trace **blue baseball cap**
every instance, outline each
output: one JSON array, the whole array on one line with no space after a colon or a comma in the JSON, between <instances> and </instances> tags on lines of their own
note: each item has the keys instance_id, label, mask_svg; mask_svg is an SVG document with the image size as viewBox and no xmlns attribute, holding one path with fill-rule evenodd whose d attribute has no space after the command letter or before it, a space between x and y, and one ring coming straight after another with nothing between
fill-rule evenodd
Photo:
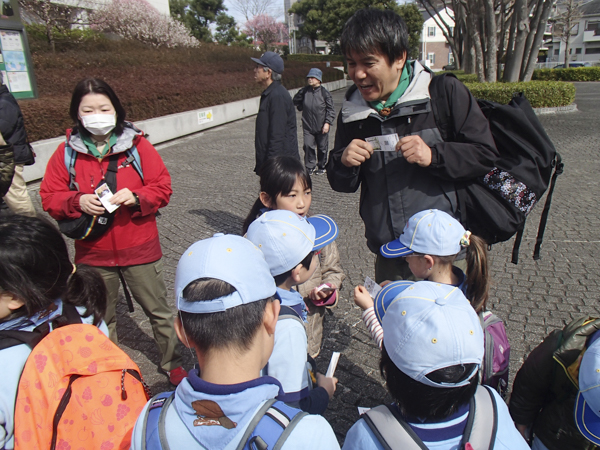
<instances>
[{"instance_id":1,"label":"blue baseball cap","mask_svg":"<svg viewBox=\"0 0 600 450\"><path fill-rule=\"evenodd\" d=\"M413 285L414 281L401 280L389 283L378 292L374 300L374 308L376 316L381 325L387 309L394 299L400 295L405 289Z\"/></svg>"},{"instance_id":2,"label":"blue baseball cap","mask_svg":"<svg viewBox=\"0 0 600 450\"><path fill-rule=\"evenodd\" d=\"M428 255L441 256L447 256L459 254L461 246L469 246L469 234L458 221L448 214L439 210L432 209L419 212L411 217L407 222L402 234L399 238L384 245L380 249L381 256L388 258L395 258L405 256L415 252Z\"/></svg>"},{"instance_id":3,"label":"blue baseball cap","mask_svg":"<svg viewBox=\"0 0 600 450\"><path fill-rule=\"evenodd\" d=\"M292 269L302 262L311 251L317 250L331 242L337 237L338 229L334 221L327 216L321 215L312 216L310 219L302 217L293 212L285 210L271 210L266 212L258 218L249 226L246 237L262 250L273 277L284 273Z\"/></svg>"},{"instance_id":4,"label":"blue baseball cap","mask_svg":"<svg viewBox=\"0 0 600 450\"><path fill-rule=\"evenodd\" d=\"M385 312L382 325L384 333L383 343L392 362L405 374L415 380L432 387L451 388L468 385L473 377L477 376L484 352L484 339L483 332L478 316L460 289L455 286L426 281L419 281L408 287L389 304ZM477 364L472 372L461 381L454 383L435 382L426 376L439 369L464 364Z\"/></svg>"},{"instance_id":5,"label":"blue baseball cap","mask_svg":"<svg viewBox=\"0 0 600 450\"><path fill-rule=\"evenodd\" d=\"M579 391L577 397L574 411L576 424L581 434L595 445L600 445L600 339L596 339L583 354L579 370Z\"/></svg>"},{"instance_id":6,"label":"blue baseball cap","mask_svg":"<svg viewBox=\"0 0 600 450\"><path fill-rule=\"evenodd\" d=\"M320 214L308 217L307 220L315 229L315 239L313 247L313 250L318 250L335 241L338 236L339 232L337 224L333 219L325 215Z\"/></svg>"},{"instance_id":7,"label":"blue baseball cap","mask_svg":"<svg viewBox=\"0 0 600 450\"><path fill-rule=\"evenodd\" d=\"M283 60L280 55L276 53L271 51L266 51L259 59L255 58L251 58L251 60L260 65L266 67L279 74L282 74L284 70L284 64Z\"/></svg>"},{"instance_id":8,"label":"blue baseball cap","mask_svg":"<svg viewBox=\"0 0 600 450\"><path fill-rule=\"evenodd\" d=\"M175 299L178 310L198 314L220 312L244 304L265 299L274 295L276 291L275 283L263 254L256 246L243 237L219 233L210 238L199 241L190 246L182 255L177 266L175 281ZM204 301L188 302L183 296L183 292L189 284L200 278L211 278L220 280L228 283L237 290L231 294L217 299Z\"/></svg>"},{"instance_id":9,"label":"blue baseball cap","mask_svg":"<svg viewBox=\"0 0 600 450\"><path fill-rule=\"evenodd\" d=\"M307 78L315 78L322 82L322 72L320 69L316 68L311 68L307 76Z\"/></svg>"}]
</instances>

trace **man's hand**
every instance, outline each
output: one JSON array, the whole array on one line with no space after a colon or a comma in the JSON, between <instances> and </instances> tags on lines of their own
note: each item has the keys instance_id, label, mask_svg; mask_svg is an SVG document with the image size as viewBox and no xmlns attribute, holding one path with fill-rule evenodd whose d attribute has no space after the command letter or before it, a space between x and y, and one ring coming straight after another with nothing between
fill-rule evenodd
<instances>
[{"instance_id":1,"label":"man's hand","mask_svg":"<svg viewBox=\"0 0 600 450\"><path fill-rule=\"evenodd\" d=\"M354 139L346 148L343 153L341 159L342 164L348 167L354 167L359 166L363 163L370 158L373 152L373 147L368 142L358 139Z\"/></svg>"},{"instance_id":2,"label":"man's hand","mask_svg":"<svg viewBox=\"0 0 600 450\"><path fill-rule=\"evenodd\" d=\"M326 134L328 133L330 129L330 125L329 123L325 123L322 129L322 134Z\"/></svg>"},{"instance_id":3,"label":"man's hand","mask_svg":"<svg viewBox=\"0 0 600 450\"><path fill-rule=\"evenodd\" d=\"M94 194L85 194L80 197L79 201L81 210L85 213L91 215L100 215L104 214L105 210L97 196Z\"/></svg>"},{"instance_id":4,"label":"man's hand","mask_svg":"<svg viewBox=\"0 0 600 450\"><path fill-rule=\"evenodd\" d=\"M422 167L427 167L431 164L432 158L432 152L430 147L426 145L420 136L416 135L409 136L406 136L400 139L396 146L396 151L400 151L408 163L417 164Z\"/></svg>"},{"instance_id":5,"label":"man's hand","mask_svg":"<svg viewBox=\"0 0 600 450\"><path fill-rule=\"evenodd\" d=\"M124 188L120 190L109 199L110 203L117 205L123 204L126 206L131 206L135 205L136 201L134 194L127 188Z\"/></svg>"}]
</instances>

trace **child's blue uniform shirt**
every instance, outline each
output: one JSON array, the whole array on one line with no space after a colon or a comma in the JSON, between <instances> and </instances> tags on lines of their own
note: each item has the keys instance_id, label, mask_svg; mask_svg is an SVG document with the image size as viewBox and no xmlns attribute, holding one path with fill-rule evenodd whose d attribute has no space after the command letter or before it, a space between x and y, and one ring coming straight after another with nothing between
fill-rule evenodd
<instances>
[{"instance_id":1,"label":"child's blue uniform shirt","mask_svg":"<svg viewBox=\"0 0 600 450\"><path fill-rule=\"evenodd\" d=\"M279 395L281 391L281 385L271 377L262 377L248 382L231 385L220 385L209 383L199 378L196 370L192 370L175 391L175 398L166 414L166 436L171 448L189 449L232 450L236 448L249 423L264 402ZM318 449L331 450L340 449L331 427L323 417L310 415L301 419L289 436L283 446L283 450ZM208 425L193 426L198 416L191 403L198 400L211 400L218 404L223 413L236 424L235 428L228 429L219 425ZM148 405L142 411L133 431L131 449L135 450L142 449L142 439L143 421Z\"/></svg>"},{"instance_id":2,"label":"child's blue uniform shirt","mask_svg":"<svg viewBox=\"0 0 600 450\"><path fill-rule=\"evenodd\" d=\"M458 450L468 412L468 405L445 421L436 423L409 423L425 444L429 450ZM498 393L492 390L498 409L498 424L494 450L530 450L528 445L514 425L506 405ZM384 449L363 419L359 419L351 428L346 436L343 450L380 450Z\"/></svg>"},{"instance_id":3,"label":"child's blue uniform shirt","mask_svg":"<svg viewBox=\"0 0 600 450\"><path fill-rule=\"evenodd\" d=\"M261 375L268 375L278 380L282 387L284 393L278 397L282 401L296 404L303 398L309 396L309 374L307 364L307 337L305 327L298 321L290 318L278 320L275 331L273 351L266 367L262 370ZM277 294L283 305L288 306L296 310L300 303L304 304L302 296L297 291L286 291L277 287Z\"/></svg>"},{"instance_id":4,"label":"child's blue uniform shirt","mask_svg":"<svg viewBox=\"0 0 600 450\"><path fill-rule=\"evenodd\" d=\"M293 289L289 291L278 287L276 289L276 294L280 301L283 306L287 306L295 310L305 323L307 322L307 314L306 305L302 296L299 292Z\"/></svg>"}]
</instances>

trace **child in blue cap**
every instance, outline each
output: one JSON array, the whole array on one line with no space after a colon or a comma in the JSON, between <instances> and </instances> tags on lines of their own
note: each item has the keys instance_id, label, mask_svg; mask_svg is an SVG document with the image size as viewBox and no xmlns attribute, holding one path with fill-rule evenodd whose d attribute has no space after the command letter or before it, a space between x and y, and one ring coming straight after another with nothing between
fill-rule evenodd
<instances>
[{"instance_id":1,"label":"child in blue cap","mask_svg":"<svg viewBox=\"0 0 600 450\"><path fill-rule=\"evenodd\" d=\"M276 287L262 252L248 240L238 236L218 234L213 237L195 243L185 251L178 264L175 283L176 302L179 313L176 323L176 331L181 342L197 354L199 369L191 370L168 401L152 399L141 413L132 436L132 449L160 448L160 444L153 446L161 434L160 443L166 441L171 448L202 449L236 449L242 442L269 442L271 431L257 434L260 426L249 425L268 405L269 401L283 394L280 383L272 377L260 377L260 371L267 363L273 349L275 329L280 306L274 297ZM276 402L264 415L278 418L279 436L285 440L281 448L285 450L310 448L325 449L340 449L329 423L319 416L310 416ZM161 410L158 427L149 425L147 413L160 406ZM288 425L284 419L294 416Z\"/></svg>"},{"instance_id":2,"label":"child in blue cap","mask_svg":"<svg viewBox=\"0 0 600 450\"><path fill-rule=\"evenodd\" d=\"M409 219L401 236L397 239L382 246L380 250L381 255L386 258L404 257L408 262L410 270L416 278L459 287L470 301L477 313L485 311L489 292L490 278L487 260L487 245L484 240L470 233L455 219L445 212L431 209L419 212ZM362 285L355 287L355 302L363 311L363 319L374 339L380 344L381 340L376 337L382 333L373 310L373 300ZM453 264L462 249L466 250L467 274Z\"/></svg>"},{"instance_id":3,"label":"child in blue cap","mask_svg":"<svg viewBox=\"0 0 600 450\"><path fill-rule=\"evenodd\" d=\"M376 309L384 331L380 369L394 403L373 408L362 416L347 433L343 450L382 450L388 448L426 448L442 450L493 448L497 450L525 450L530 448L515 427L505 403L494 389L478 384L478 375L484 352L484 339L478 316L459 288L448 284L422 281L399 287L396 296L382 304L376 303Z\"/></svg>"},{"instance_id":4,"label":"child in blue cap","mask_svg":"<svg viewBox=\"0 0 600 450\"><path fill-rule=\"evenodd\" d=\"M285 394L281 399L310 413L319 414L324 412L336 388L337 379L316 373L316 381L317 387L313 389L311 378L307 363L307 338L304 322L306 317L303 297L293 287L308 281L315 269L319 250L336 239L338 232L337 226L331 218L321 215L304 218L292 212L284 210L274 210L265 212L248 227L247 238L263 251L268 266L277 286L277 297L281 300L282 309L275 333L275 343L273 352L263 373L275 377L281 382Z\"/></svg>"}]
</instances>

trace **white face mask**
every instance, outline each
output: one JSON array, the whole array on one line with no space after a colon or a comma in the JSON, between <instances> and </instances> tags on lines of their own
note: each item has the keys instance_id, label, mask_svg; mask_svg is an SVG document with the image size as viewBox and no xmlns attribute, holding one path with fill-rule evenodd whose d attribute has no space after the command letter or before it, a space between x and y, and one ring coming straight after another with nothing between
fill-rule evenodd
<instances>
[{"instance_id":1,"label":"white face mask","mask_svg":"<svg viewBox=\"0 0 600 450\"><path fill-rule=\"evenodd\" d=\"M116 124L116 114L93 114L80 117L83 125L92 135L101 136L106 135L115 128Z\"/></svg>"}]
</instances>

